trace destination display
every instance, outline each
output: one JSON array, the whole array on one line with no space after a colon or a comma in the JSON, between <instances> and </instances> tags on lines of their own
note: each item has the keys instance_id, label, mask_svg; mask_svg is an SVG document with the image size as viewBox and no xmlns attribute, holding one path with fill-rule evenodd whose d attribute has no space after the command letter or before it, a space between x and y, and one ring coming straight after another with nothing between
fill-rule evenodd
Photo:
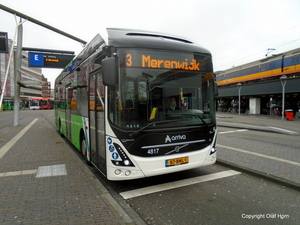
<instances>
[{"instance_id":1,"label":"destination display","mask_svg":"<svg viewBox=\"0 0 300 225\"><path fill-rule=\"evenodd\" d=\"M163 51L140 50L128 50L125 54L126 67L139 67L146 68L169 69L177 69L182 70L199 71L201 70L200 63L195 57L194 59L194 54L190 53L178 53Z\"/></svg>"},{"instance_id":2,"label":"destination display","mask_svg":"<svg viewBox=\"0 0 300 225\"><path fill-rule=\"evenodd\" d=\"M70 62L74 57L74 55L53 54L43 53L36 53L30 52L29 55L28 59L28 63L29 67L34 67L53 68L65 68Z\"/></svg>"}]
</instances>

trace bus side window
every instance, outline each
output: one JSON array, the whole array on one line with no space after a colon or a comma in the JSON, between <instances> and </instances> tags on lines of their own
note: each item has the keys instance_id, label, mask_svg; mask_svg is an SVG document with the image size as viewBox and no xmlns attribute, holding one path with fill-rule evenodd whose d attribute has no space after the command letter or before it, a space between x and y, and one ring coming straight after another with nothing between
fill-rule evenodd
<instances>
[{"instance_id":1,"label":"bus side window","mask_svg":"<svg viewBox=\"0 0 300 225\"><path fill-rule=\"evenodd\" d=\"M77 109L77 90L75 89L74 88L72 98L70 104L70 108L73 109Z\"/></svg>"},{"instance_id":2,"label":"bus side window","mask_svg":"<svg viewBox=\"0 0 300 225\"><path fill-rule=\"evenodd\" d=\"M102 80L102 74L100 73L98 73L96 77L97 77L97 81L96 94L97 98L96 96L96 103L97 111L102 111L104 110L105 92L104 86Z\"/></svg>"}]
</instances>

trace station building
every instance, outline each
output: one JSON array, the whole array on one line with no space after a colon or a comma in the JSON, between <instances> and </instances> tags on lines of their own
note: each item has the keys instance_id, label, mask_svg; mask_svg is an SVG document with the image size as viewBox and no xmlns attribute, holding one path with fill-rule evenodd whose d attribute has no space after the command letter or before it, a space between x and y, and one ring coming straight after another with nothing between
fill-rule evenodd
<instances>
[{"instance_id":1,"label":"station building","mask_svg":"<svg viewBox=\"0 0 300 225\"><path fill-rule=\"evenodd\" d=\"M225 70L215 72L219 95L217 97L216 105L218 111L227 112L238 112L238 105L240 104L241 113L258 114L271 114L281 115L282 111L289 109L297 112L300 108L300 49L296 49L276 55L259 60Z\"/></svg>"},{"instance_id":2,"label":"station building","mask_svg":"<svg viewBox=\"0 0 300 225\"><path fill-rule=\"evenodd\" d=\"M21 81L37 81L35 80L46 82L42 85L28 86L25 87L21 86L20 89L20 99L25 107L30 99L34 98L51 98L51 84L47 80L42 73L42 69L35 67L28 67L28 52L22 50L21 73ZM3 100L14 100L14 93L15 87L14 80L15 68L14 70L15 61L13 56L10 63L6 84L4 88L4 83L5 79L7 66L9 61L9 53L0 53L0 94L4 94ZM12 46L12 40L8 40L9 52Z\"/></svg>"}]
</instances>

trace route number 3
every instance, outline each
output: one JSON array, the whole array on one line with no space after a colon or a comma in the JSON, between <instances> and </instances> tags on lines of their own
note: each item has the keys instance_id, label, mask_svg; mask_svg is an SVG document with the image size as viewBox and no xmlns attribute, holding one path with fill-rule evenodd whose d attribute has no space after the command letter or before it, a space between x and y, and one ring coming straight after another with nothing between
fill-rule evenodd
<instances>
[{"instance_id":1,"label":"route number 3","mask_svg":"<svg viewBox=\"0 0 300 225\"><path fill-rule=\"evenodd\" d=\"M126 57L126 64L128 67L132 66L132 55L131 54L127 54Z\"/></svg>"}]
</instances>

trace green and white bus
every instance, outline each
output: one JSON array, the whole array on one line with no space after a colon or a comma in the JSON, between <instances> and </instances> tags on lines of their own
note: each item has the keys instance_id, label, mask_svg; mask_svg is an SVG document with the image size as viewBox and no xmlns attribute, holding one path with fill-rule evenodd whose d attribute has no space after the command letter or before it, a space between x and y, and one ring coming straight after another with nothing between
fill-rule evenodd
<instances>
[{"instance_id":1,"label":"green and white bus","mask_svg":"<svg viewBox=\"0 0 300 225\"><path fill-rule=\"evenodd\" d=\"M215 76L213 72L212 57L209 51L186 39L158 33L135 30L107 28L104 35L99 34L77 55L55 80L55 123L60 134L65 137L81 152L87 163L93 165L110 180L128 180L176 172L213 164L216 160L216 136L217 132L215 108L215 97L216 91ZM172 107L168 106L171 101Z\"/></svg>"}]
</instances>

